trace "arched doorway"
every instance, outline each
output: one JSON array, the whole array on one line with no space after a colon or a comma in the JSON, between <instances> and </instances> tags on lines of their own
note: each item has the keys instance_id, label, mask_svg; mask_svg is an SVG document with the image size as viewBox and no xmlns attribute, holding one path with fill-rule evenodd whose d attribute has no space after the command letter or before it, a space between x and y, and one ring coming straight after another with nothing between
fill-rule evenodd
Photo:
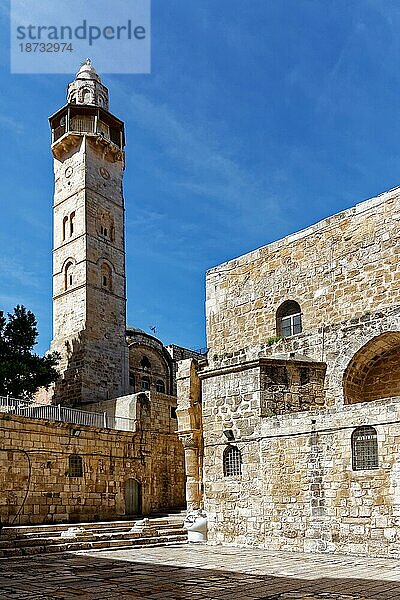
<instances>
[{"instance_id":1,"label":"arched doorway","mask_svg":"<svg viewBox=\"0 0 400 600\"><path fill-rule=\"evenodd\" d=\"M400 332L387 332L373 338L356 353L348 364L343 377L343 388L345 404L350 404L400 396Z\"/></svg>"},{"instance_id":2,"label":"arched doorway","mask_svg":"<svg viewBox=\"0 0 400 600\"><path fill-rule=\"evenodd\" d=\"M127 516L140 515L142 510L141 485L137 480L133 478L129 478L125 483L125 513Z\"/></svg>"}]
</instances>

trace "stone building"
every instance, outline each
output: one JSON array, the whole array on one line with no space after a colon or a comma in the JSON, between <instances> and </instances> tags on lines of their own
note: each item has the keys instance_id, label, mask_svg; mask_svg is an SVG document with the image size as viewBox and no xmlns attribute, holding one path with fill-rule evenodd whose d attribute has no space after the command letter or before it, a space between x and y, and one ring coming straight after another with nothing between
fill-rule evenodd
<instances>
[{"instance_id":1,"label":"stone building","mask_svg":"<svg viewBox=\"0 0 400 600\"><path fill-rule=\"evenodd\" d=\"M126 326L126 299L124 205L122 182L125 163L124 123L110 112L108 91L88 59L68 87L67 104L50 117L55 180L54 201L53 297L53 337L51 349L60 352L60 378L49 391L41 390L35 399L40 406L26 406L19 402L0 404L0 522L4 524L35 523L105 519L167 510L184 506L184 452L176 432L176 372L178 359L199 358L198 353L173 345L166 347L156 338L136 328ZM99 416L101 427L86 424Z\"/></svg>"},{"instance_id":2,"label":"stone building","mask_svg":"<svg viewBox=\"0 0 400 600\"><path fill-rule=\"evenodd\" d=\"M400 187L326 219L310 227L210 270L206 277L207 360L183 360L178 373L178 430L185 447L188 505L205 508L209 517L209 543L261 546L271 549L350 553L377 556L400 556L400 265Z\"/></svg>"},{"instance_id":3,"label":"stone building","mask_svg":"<svg viewBox=\"0 0 400 600\"><path fill-rule=\"evenodd\" d=\"M166 349L158 339L134 328L126 326L126 293L123 176L125 164L125 135L123 122L110 112L108 91L88 58L67 90L67 104L50 117L55 180L54 199L53 300L53 340L50 348L61 353L60 371L61 377L52 390L49 401L74 406L96 403L140 391L151 390L176 395L175 375L177 359L199 355L186 349L173 346Z\"/></svg>"}]
</instances>

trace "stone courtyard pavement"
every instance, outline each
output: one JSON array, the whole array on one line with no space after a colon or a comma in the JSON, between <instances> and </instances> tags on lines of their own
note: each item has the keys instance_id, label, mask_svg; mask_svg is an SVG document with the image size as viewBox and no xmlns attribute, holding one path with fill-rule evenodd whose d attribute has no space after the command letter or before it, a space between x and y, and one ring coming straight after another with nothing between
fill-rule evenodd
<instances>
[{"instance_id":1,"label":"stone courtyard pavement","mask_svg":"<svg viewBox=\"0 0 400 600\"><path fill-rule=\"evenodd\" d=\"M0 560L0 600L72 600L76 599L99 600L121 599L182 600L332 600L400 599L400 561L391 559L368 559L356 557L325 555L308 555L260 550L189 545L143 549L126 549L118 551L83 552L38 555Z\"/></svg>"}]
</instances>

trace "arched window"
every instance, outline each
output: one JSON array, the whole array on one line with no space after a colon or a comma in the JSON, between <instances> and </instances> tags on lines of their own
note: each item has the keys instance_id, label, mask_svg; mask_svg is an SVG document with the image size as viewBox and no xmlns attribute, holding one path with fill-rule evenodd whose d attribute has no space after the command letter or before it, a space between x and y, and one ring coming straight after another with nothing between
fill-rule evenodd
<instances>
[{"instance_id":1,"label":"arched window","mask_svg":"<svg viewBox=\"0 0 400 600\"><path fill-rule=\"evenodd\" d=\"M378 454L377 433L374 427L368 426L357 427L353 432L351 440L352 448L352 466L353 470L363 470L378 469Z\"/></svg>"},{"instance_id":2,"label":"arched window","mask_svg":"<svg viewBox=\"0 0 400 600\"><path fill-rule=\"evenodd\" d=\"M114 219L112 213L108 211L102 209L98 211L97 220L97 231L101 238L106 238L107 240L114 241ZM100 168L99 172L105 180L109 179L110 175L106 169Z\"/></svg>"},{"instance_id":3,"label":"arched window","mask_svg":"<svg viewBox=\"0 0 400 600\"><path fill-rule=\"evenodd\" d=\"M143 356L143 357L140 362L141 367L144 369L149 369L151 368L151 364L147 356Z\"/></svg>"},{"instance_id":4,"label":"arched window","mask_svg":"<svg viewBox=\"0 0 400 600\"><path fill-rule=\"evenodd\" d=\"M86 88L82 88L80 92L81 92L81 100L83 104L90 104L92 101L92 93L90 89Z\"/></svg>"},{"instance_id":5,"label":"arched window","mask_svg":"<svg viewBox=\"0 0 400 600\"><path fill-rule=\"evenodd\" d=\"M223 466L224 476L240 476L241 474L242 458L240 450L235 446L229 446L224 450L223 459Z\"/></svg>"},{"instance_id":6,"label":"arched window","mask_svg":"<svg viewBox=\"0 0 400 600\"><path fill-rule=\"evenodd\" d=\"M71 477L82 477L83 475L83 461L82 456L75 454L71 454L69 457L69 461L68 476Z\"/></svg>"},{"instance_id":7,"label":"arched window","mask_svg":"<svg viewBox=\"0 0 400 600\"><path fill-rule=\"evenodd\" d=\"M62 233L62 238L64 242L66 240L67 232L67 226L69 218L68 216L64 216L63 220Z\"/></svg>"},{"instance_id":8,"label":"arched window","mask_svg":"<svg viewBox=\"0 0 400 600\"><path fill-rule=\"evenodd\" d=\"M160 380L157 380L156 383L156 391L160 393L165 393L165 385L164 381Z\"/></svg>"},{"instance_id":9,"label":"arched window","mask_svg":"<svg viewBox=\"0 0 400 600\"><path fill-rule=\"evenodd\" d=\"M66 265L65 267L64 278L64 286L65 290L66 290L72 287L73 283L73 264L70 260Z\"/></svg>"},{"instance_id":10,"label":"arched window","mask_svg":"<svg viewBox=\"0 0 400 600\"><path fill-rule=\"evenodd\" d=\"M70 236L72 236L74 232L74 227L75 215L75 211L73 211L70 216Z\"/></svg>"},{"instance_id":11,"label":"arched window","mask_svg":"<svg viewBox=\"0 0 400 600\"><path fill-rule=\"evenodd\" d=\"M101 283L102 287L108 289L110 292L112 289L112 271L110 267L107 263L102 263L101 268Z\"/></svg>"},{"instance_id":12,"label":"arched window","mask_svg":"<svg viewBox=\"0 0 400 600\"><path fill-rule=\"evenodd\" d=\"M142 391L146 391L150 390L150 381L149 377L143 376L141 379L141 387Z\"/></svg>"},{"instance_id":13,"label":"arched window","mask_svg":"<svg viewBox=\"0 0 400 600\"><path fill-rule=\"evenodd\" d=\"M109 231L107 227L103 225L100 226L100 231L101 235L108 238L109 236Z\"/></svg>"},{"instance_id":14,"label":"arched window","mask_svg":"<svg viewBox=\"0 0 400 600\"><path fill-rule=\"evenodd\" d=\"M292 300L288 300L281 304L276 313L276 325L277 335L283 337L289 337L302 332L302 317L300 305L296 302Z\"/></svg>"}]
</instances>

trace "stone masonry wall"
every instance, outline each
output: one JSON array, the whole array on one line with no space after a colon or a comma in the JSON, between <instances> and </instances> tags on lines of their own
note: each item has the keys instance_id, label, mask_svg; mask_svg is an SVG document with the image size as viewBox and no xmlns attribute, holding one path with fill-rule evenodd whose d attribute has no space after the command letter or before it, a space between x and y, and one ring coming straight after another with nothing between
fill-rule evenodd
<instances>
[{"instance_id":1,"label":"stone masonry wall","mask_svg":"<svg viewBox=\"0 0 400 600\"><path fill-rule=\"evenodd\" d=\"M284 300L296 300L300 305L303 316L303 333L317 335L322 327L343 322L397 303L400 287L400 268L398 257L400 250L400 189L397 188L326 219L308 228L216 267L207 273L207 298L206 302L207 340L211 359L249 347L264 344L276 335L276 311Z\"/></svg>"},{"instance_id":2,"label":"stone masonry wall","mask_svg":"<svg viewBox=\"0 0 400 600\"><path fill-rule=\"evenodd\" d=\"M232 418L233 412L229 406L206 405L203 410L204 427L206 431L204 464L205 478L204 502L209 518L209 542L266 547L270 549L312 552L337 552L376 556L400 556L400 482L400 409L399 398L371 402L368 406L368 421L364 405L347 405L340 410L332 409L257 419L250 419L251 401L247 409L243 405L242 420ZM352 469L351 435L356 427L367 423L376 427L378 437L379 469L356 471ZM235 477L223 477L223 452L227 444L222 435L222 428L233 426L237 442L233 442L242 452L242 475ZM219 419L209 416L218 411Z\"/></svg>"},{"instance_id":3,"label":"stone masonry wall","mask_svg":"<svg viewBox=\"0 0 400 600\"><path fill-rule=\"evenodd\" d=\"M124 203L122 189L122 180L124 168L124 155L120 152L112 152L110 144L94 135L69 134L67 139L53 145L55 181L54 206L53 303L53 336L52 349L61 353L61 361L59 367L62 377L54 387L54 401L72 405L115 397L128 393L128 351L125 337L126 321L125 259L124 236Z\"/></svg>"},{"instance_id":4,"label":"stone masonry wall","mask_svg":"<svg viewBox=\"0 0 400 600\"><path fill-rule=\"evenodd\" d=\"M3 414L0 417L1 434L0 439L0 516L2 524L18 524L110 520L125 516L125 482L132 477L140 482L142 490L142 512L147 514L179 507L184 504L184 467L183 448L172 428L162 431L150 428L143 413L142 424L135 432L124 432L60 423ZM72 453L83 457L83 477L68 477L69 457ZM166 426L163 420L160 427Z\"/></svg>"},{"instance_id":5,"label":"stone masonry wall","mask_svg":"<svg viewBox=\"0 0 400 600\"><path fill-rule=\"evenodd\" d=\"M400 352L400 189L396 188L297 233L213 269L207 273L207 313L208 361L196 369L201 381L204 451L204 508L209 512L209 539L211 543L254 545L283 550L324 551L381 556L400 556L400 494L397 481L400 469L400 409L398 359ZM375 426L378 436L378 468L359 471L353 469L351 436L357 426ZM286 300L296 301L301 307L303 329L301 333L282 339L277 339L276 310ZM225 430L232 430L235 444L242 454L242 474L224 477L223 454L227 444Z\"/></svg>"}]
</instances>

